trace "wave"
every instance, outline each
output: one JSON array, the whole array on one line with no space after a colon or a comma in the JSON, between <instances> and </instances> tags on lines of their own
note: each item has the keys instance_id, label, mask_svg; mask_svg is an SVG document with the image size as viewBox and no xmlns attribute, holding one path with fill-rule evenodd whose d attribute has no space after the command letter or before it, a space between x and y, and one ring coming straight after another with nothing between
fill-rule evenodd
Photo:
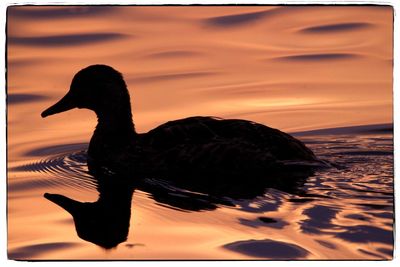
<instances>
[{"instance_id":1,"label":"wave","mask_svg":"<svg viewBox=\"0 0 400 267\"><path fill-rule=\"evenodd\" d=\"M101 33L97 33L75 34L69 34L49 36L33 36L35 37L11 36L7 38L10 44L18 45L35 46L45 46L54 47L90 44L109 41L120 39L128 37L127 35L118 33L108 32Z\"/></svg>"},{"instance_id":2,"label":"wave","mask_svg":"<svg viewBox=\"0 0 400 267\"><path fill-rule=\"evenodd\" d=\"M360 22L356 22L358 23L341 23L324 25L314 26L304 28L299 32L306 33L321 33L340 32L368 28L372 26L372 24L368 23Z\"/></svg>"},{"instance_id":3,"label":"wave","mask_svg":"<svg viewBox=\"0 0 400 267\"><path fill-rule=\"evenodd\" d=\"M318 135L330 135L353 134L389 134L393 133L393 123L386 123L384 124L378 124L364 125L352 126L342 127L328 128L312 130L306 131L296 132L290 133L295 136Z\"/></svg>"}]
</instances>

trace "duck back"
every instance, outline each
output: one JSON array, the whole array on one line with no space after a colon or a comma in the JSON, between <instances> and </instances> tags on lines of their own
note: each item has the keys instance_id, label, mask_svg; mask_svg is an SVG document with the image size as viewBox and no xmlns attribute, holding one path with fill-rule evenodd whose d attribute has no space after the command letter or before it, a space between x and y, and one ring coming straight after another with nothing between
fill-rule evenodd
<instances>
[{"instance_id":1,"label":"duck back","mask_svg":"<svg viewBox=\"0 0 400 267\"><path fill-rule=\"evenodd\" d=\"M151 148L151 152L146 156L150 162L148 164L155 171L161 173L187 174L189 173L204 174L216 176L227 175L259 174L282 167L282 161L315 161L316 158L312 151L299 141L291 136L280 131L254 122L236 119L221 119L213 117L190 117L168 122L159 126L145 134L140 135L139 142L141 148Z\"/></svg>"},{"instance_id":2,"label":"duck back","mask_svg":"<svg viewBox=\"0 0 400 267\"><path fill-rule=\"evenodd\" d=\"M141 142L159 151L171 149L178 146L189 146L201 145L212 146L218 144L225 144L227 148L230 146L240 148L244 151L249 150L259 151L270 155L278 160L316 160L315 156L311 150L307 148L304 144L290 135L276 129L257 123L245 120L237 119L222 119L214 117L191 117L183 119L176 120L165 123L150 131L142 136Z\"/></svg>"}]
</instances>

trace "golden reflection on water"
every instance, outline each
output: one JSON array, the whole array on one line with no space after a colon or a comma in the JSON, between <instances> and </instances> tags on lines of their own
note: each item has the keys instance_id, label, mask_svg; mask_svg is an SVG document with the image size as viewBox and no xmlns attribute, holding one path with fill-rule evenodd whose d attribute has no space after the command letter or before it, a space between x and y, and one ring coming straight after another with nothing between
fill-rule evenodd
<instances>
[{"instance_id":1,"label":"golden reflection on water","mask_svg":"<svg viewBox=\"0 0 400 267\"><path fill-rule=\"evenodd\" d=\"M8 106L8 215L9 251L17 258L42 259L150 259L254 258L220 247L238 240L269 239L294 244L306 248L310 253L304 258L315 259L339 259L384 258L385 254L361 254L351 242L333 240L334 245L326 245L293 227L278 229L251 227L237 223L237 218L251 220L258 217L226 207L198 213L187 213L160 206L144 192L136 191L133 196L131 228L127 242L110 252L86 243L77 237L69 214L61 212L59 208L41 196L48 191L68 194L71 198L92 202L97 199L97 192L93 188L76 190L48 174L11 170L15 167L39 161L52 153L31 153L47 147L88 142L96 122L95 115L86 110L75 110L42 120L39 114L63 95L68 89L73 75L82 68L95 63L109 64L124 74L131 94L134 120L138 131L145 132L165 121L196 115L211 115L219 117L248 119L290 132L323 128L392 122L392 37L393 9L385 6L315 6L137 7L38 7L11 7L8 11L7 79ZM312 202L301 208L288 202L268 215L292 225L306 216L302 213ZM353 221L338 217L334 219L350 225Z\"/></svg>"}]
</instances>

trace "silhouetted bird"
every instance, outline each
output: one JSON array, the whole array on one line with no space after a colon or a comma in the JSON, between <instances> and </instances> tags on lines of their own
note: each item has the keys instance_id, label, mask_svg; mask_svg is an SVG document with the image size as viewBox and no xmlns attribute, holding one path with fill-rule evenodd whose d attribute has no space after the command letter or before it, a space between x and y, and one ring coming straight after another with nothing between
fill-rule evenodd
<instances>
[{"instance_id":1,"label":"silhouetted bird","mask_svg":"<svg viewBox=\"0 0 400 267\"><path fill-rule=\"evenodd\" d=\"M156 175L167 179L186 180L189 184L195 176L203 180L206 187L216 179L232 182L249 183L251 179L264 179L276 172L295 172L323 165L310 150L303 143L289 135L278 130L254 122L237 119L223 119L212 117L193 117L167 122L146 133L139 134L135 130L131 112L130 97L125 81L120 73L109 66L103 65L93 65L79 71L74 77L68 93L58 102L40 114L44 117L76 108L86 108L94 111L98 119L98 123L90 142L88 150L88 163L90 170L94 172L99 170L126 175Z\"/></svg>"}]
</instances>

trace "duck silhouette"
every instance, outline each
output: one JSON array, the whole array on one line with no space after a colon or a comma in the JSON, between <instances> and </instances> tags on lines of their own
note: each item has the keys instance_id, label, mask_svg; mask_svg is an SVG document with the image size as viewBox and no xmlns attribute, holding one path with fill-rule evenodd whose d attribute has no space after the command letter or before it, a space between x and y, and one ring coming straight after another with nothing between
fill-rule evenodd
<instances>
[{"instance_id":1,"label":"duck silhouette","mask_svg":"<svg viewBox=\"0 0 400 267\"><path fill-rule=\"evenodd\" d=\"M302 142L283 132L255 122L239 119L222 119L215 117L197 116L167 122L145 133L137 133L133 123L129 93L123 75L108 65L92 65L81 70L74 76L68 93L55 104L42 112L41 116L45 117L75 108L85 108L94 111L99 119L88 149L88 167L92 173L102 171L121 174L125 177L128 175L165 177L165 179L186 180L193 177L199 177L204 182L204 186L208 186L214 179L220 179L232 182L247 183L252 179L271 179L275 174L285 172L294 173L305 171L324 165Z\"/></svg>"}]
</instances>

